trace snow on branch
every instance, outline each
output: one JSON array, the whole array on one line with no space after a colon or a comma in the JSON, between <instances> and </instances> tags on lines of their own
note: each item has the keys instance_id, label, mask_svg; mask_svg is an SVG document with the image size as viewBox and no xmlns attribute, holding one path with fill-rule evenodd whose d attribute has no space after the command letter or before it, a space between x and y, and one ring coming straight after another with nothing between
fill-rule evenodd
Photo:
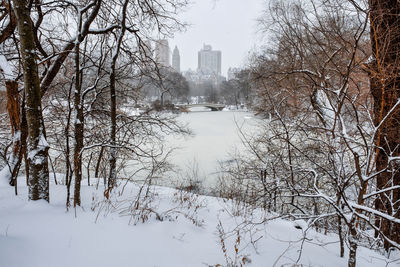
<instances>
[{"instance_id":1,"label":"snow on branch","mask_svg":"<svg viewBox=\"0 0 400 267\"><path fill-rule=\"evenodd\" d=\"M357 204L353 202L348 202L350 206L356 209L364 211L372 214L383 218L394 223L400 224L400 219L397 218L390 215L368 207Z\"/></svg>"},{"instance_id":2,"label":"snow on branch","mask_svg":"<svg viewBox=\"0 0 400 267\"><path fill-rule=\"evenodd\" d=\"M11 67L9 63L4 55L0 54L0 68L4 74L6 80L13 80L15 79L15 75L13 73L11 69Z\"/></svg>"}]
</instances>

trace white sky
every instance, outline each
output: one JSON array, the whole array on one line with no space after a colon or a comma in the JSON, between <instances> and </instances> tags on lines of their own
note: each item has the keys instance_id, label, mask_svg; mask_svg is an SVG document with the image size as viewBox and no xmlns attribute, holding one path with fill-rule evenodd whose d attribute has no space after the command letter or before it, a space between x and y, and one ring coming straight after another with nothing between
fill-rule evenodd
<instances>
[{"instance_id":1,"label":"white sky","mask_svg":"<svg viewBox=\"0 0 400 267\"><path fill-rule=\"evenodd\" d=\"M230 67L238 67L244 64L249 51L254 48L257 43L259 47L261 38L257 37L257 25L256 20L260 15L264 7L265 0L193 0L193 2L186 12L180 15L182 20L190 24L186 32L175 34L175 38L169 41L171 52L177 44L181 58L181 70L184 71L190 68L195 71L197 67L197 52L202 48L204 43L212 45L213 50L222 50L222 74L226 76L227 69Z\"/></svg>"}]
</instances>

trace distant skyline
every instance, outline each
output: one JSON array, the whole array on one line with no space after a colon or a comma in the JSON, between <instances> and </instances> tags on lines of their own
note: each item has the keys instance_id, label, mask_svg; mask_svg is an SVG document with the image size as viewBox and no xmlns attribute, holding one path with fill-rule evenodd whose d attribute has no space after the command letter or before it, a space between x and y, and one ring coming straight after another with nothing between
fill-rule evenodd
<instances>
[{"instance_id":1,"label":"distant skyline","mask_svg":"<svg viewBox=\"0 0 400 267\"><path fill-rule=\"evenodd\" d=\"M244 64L250 50L260 46L260 38L256 33L257 24L256 19L261 16L262 11L265 7L265 0L197 0L192 2L185 12L178 16L181 20L190 24L186 32L175 34L175 38L170 39L170 47L178 46L180 52L181 68L181 72L189 69L196 70L197 66L198 53L202 48L204 44L212 45L213 49L222 51L222 75L226 76L229 67L238 67Z\"/></svg>"},{"instance_id":2,"label":"distant skyline","mask_svg":"<svg viewBox=\"0 0 400 267\"><path fill-rule=\"evenodd\" d=\"M175 71L179 72L181 71L180 66L180 57L179 50L176 45L175 47L172 54L172 67Z\"/></svg>"}]
</instances>

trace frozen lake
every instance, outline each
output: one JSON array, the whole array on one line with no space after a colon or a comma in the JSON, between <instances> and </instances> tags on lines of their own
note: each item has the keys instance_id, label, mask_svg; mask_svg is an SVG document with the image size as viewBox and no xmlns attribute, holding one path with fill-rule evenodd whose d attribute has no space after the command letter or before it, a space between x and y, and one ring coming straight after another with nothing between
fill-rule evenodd
<instances>
[{"instance_id":1,"label":"frozen lake","mask_svg":"<svg viewBox=\"0 0 400 267\"><path fill-rule=\"evenodd\" d=\"M183 123L187 123L189 127L193 132L194 136L186 138L181 138L171 137L167 139L170 146L180 147L172 156L171 160L181 171L183 175L182 179L186 178L184 174L188 172L191 173L193 168L198 169L198 179L202 182L204 187L212 187L216 181L218 173L219 162L229 160L231 155L236 151L245 149L239 135L239 127L243 132L248 132L254 129L255 119L252 113L240 111L195 111L181 114L178 119ZM168 178L175 180L173 176Z\"/></svg>"}]
</instances>

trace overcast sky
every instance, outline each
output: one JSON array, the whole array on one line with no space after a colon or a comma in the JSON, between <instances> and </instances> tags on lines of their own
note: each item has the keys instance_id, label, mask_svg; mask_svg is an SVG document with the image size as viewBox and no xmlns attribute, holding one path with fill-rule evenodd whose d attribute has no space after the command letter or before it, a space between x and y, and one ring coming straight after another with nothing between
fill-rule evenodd
<instances>
[{"instance_id":1,"label":"overcast sky","mask_svg":"<svg viewBox=\"0 0 400 267\"><path fill-rule=\"evenodd\" d=\"M213 50L222 50L222 74L225 75L229 67L238 67L244 64L249 51L254 48L255 44L260 45L260 38L256 30L256 19L260 16L265 0L192 0L193 2L186 12L180 15L182 20L190 24L186 32L175 34L175 38L169 41L171 52L177 44L181 58L181 70L184 71L190 68L194 71L197 67L197 52L202 48L204 43L212 45Z\"/></svg>"}]
</instances>

